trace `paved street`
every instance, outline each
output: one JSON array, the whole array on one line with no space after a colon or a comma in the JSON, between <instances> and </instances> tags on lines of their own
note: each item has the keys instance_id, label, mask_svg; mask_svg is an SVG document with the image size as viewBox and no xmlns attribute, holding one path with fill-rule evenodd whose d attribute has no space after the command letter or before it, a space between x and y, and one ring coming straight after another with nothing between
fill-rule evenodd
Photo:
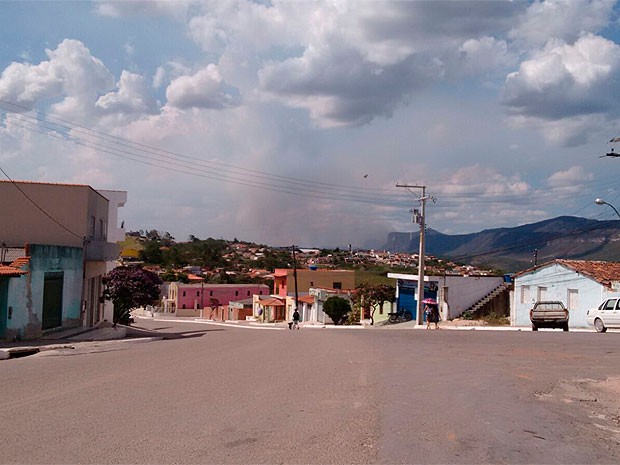
<instances>
[{"instance_id":1,"label":"paved street","mask_svg":"<svg viewBox=\"0 0 620 465\"><path fill-rule=\"evenodd\" d=\"M214 325L137 320L137 325L182 334L182 338L152 342L116 341L75 345L77 349L63 349L0 362L0 425L3 442L0 463L491 463L620 463L620 363L620 334L544 332L387 330L383 329L335 330L322 329L282 330L255 330Z\"/></svg>"}]
</instances>

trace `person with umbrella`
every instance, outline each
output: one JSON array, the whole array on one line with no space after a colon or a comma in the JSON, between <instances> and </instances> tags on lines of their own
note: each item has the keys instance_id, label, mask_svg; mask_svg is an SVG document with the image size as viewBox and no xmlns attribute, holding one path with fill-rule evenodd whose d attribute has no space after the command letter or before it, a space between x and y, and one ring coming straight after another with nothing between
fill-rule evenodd
<instances>
[{"instance_id":1,"label":"person with umbrella","mask_svg":"<svg viewBox=\"0 0 620 465\"><path fill-rule=\"evenodd\" d=\"M433 323L435 324L435 329L439 329L438 323L439 321L439 311L437 302L431 298L427 298L421 301L425 304L425 313L427 324L426 328L430 330L430 324Z\"/></svg>"}]
</instances>

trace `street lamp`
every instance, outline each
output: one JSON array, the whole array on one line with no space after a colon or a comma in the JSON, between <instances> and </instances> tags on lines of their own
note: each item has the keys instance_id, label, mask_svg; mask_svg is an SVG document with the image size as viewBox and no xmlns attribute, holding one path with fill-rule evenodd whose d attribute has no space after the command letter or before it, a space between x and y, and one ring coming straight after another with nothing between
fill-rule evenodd
<instances>
[{"instance_id":1,"label":"street lamp","mask_svg":"<svg viewBox=\"0 0 620 465\"><path fill-rule=\"evenodd\" d=\"M598 205L607 205L612 208L619 218L620 218L620 214L616 208L611 204L603 200L604 199L597 198L594 202Z\"/></svg>"}]
</instances>

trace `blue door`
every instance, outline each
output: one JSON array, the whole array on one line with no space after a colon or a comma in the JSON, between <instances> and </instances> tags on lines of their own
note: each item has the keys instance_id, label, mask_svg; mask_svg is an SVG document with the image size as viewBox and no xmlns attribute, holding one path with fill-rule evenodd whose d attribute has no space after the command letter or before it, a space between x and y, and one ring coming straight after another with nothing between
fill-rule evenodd
<instances>
[{"instance_id":1,"label":"blue door","mask_svg":"<svg viewBox=\"0 0 620 465\"><path fill-rule=\"evenodd\" d=\"M414 282L411 286L407 283L399 283L399 295L397 301L397 311L404 310L411 313L413 321L416 319L417 311L417 297L416 295L417 291Z\"/></svg>"}]
</instances>

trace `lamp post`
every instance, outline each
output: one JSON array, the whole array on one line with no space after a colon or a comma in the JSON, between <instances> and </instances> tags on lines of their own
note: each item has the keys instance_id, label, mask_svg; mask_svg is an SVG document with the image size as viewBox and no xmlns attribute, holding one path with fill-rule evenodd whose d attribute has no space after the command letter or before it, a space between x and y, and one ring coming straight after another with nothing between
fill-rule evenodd
<instances>
[{"instance_id":1,"label":"lamp post","mask_svg":"<svg viewBox=\"0 0 620 465\"><path fill-rule=\"evenodd\" d=\"M614 211L619 218L620 218L620 214L616 208L611 204L603 200L604 199L597 198L594 202L598 205L607 205L614 210Z\"/></svg>"}]
</instances>

